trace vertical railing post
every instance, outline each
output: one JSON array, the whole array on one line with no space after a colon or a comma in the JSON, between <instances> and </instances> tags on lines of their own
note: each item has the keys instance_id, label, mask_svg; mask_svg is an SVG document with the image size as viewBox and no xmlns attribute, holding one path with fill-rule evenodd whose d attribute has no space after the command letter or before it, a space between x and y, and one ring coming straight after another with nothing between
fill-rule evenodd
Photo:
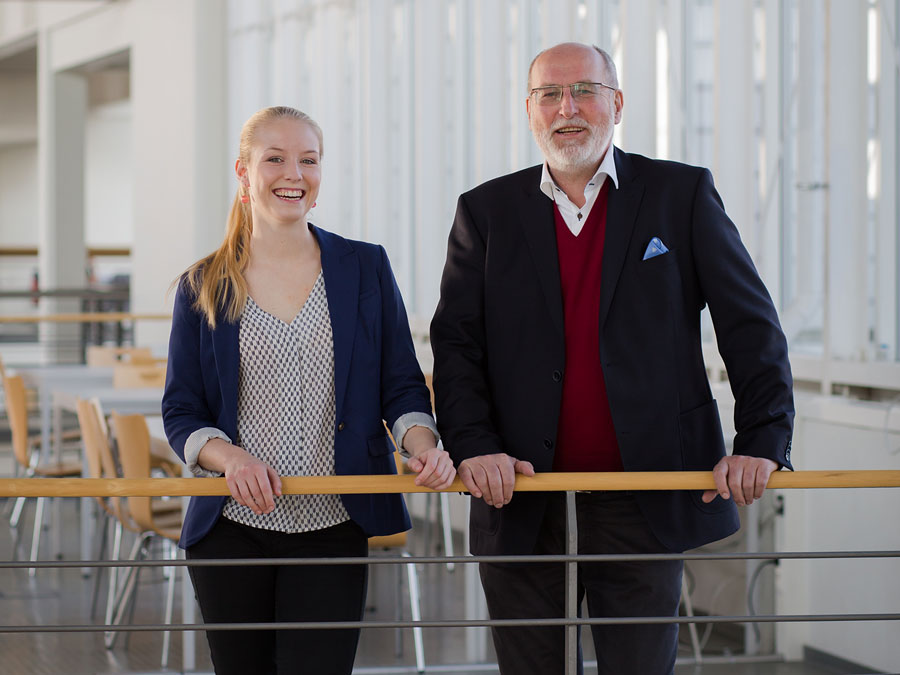
<instances>
[{"instance_id":1,"label":"vertical railing post","mask_svg":"<svg viewBox=\"0 0 900 675\"><path fill-rule=\"evenodd\" d=\"M575 491L567 491L566 496L566 555L575 555L578 551L578 539ZM565 617L570 620L577 618L578 614L578 595L577 591L578 565L576 561L566 562L566 586ZM565 643L566 675L577 675L578 669L578 626L574 624L565 627Z\"/></svg>"}]
</instances>

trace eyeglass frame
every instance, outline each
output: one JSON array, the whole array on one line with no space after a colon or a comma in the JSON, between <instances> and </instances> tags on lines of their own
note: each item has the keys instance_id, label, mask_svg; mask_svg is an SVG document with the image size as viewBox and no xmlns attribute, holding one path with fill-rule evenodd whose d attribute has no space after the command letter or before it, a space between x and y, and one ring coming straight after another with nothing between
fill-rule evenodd
<instances>
[{"instance_id":1,"label":"eyeglass frame","mask_svg":"<svg viewBox=\"0 0 900 675\"><path fill-rule=\"evenodd\" d=\"M560 102L553 102L553 106L562 101L563 91L564 89L568 88L571 97L576 100L571 87L578 85L597 85L615 92L619 91L617 87L614 87L601 82L580 81L564 85L548 85L532 88L529 92L529 97L534 96L535 92L543 90L560 88ZM540 106L540 102L535 99L535 102Z\"/></svg>"}]
</instances>

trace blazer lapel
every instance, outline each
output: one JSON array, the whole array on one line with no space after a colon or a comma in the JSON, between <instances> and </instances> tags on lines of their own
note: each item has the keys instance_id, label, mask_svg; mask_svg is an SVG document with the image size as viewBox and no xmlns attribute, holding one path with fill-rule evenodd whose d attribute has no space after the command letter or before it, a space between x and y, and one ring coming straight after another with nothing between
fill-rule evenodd
<instances>
[{"instance_id":1,"label":"blazer lapel","mask_svg":"<svg viewBox=\"0 0 900 675\"><path fill-rule=\"evenodd\" d=\"M360 278L359 262L356 253L346 240L310 225L311 230L316 237L320 246L321 260L333 333L336 419L340 421L348 384L351 356L357 322Z\"/></svg>"},{"instance_id":2,"label":"blazer lapel","mask_svg":"<svg viewBox=\"0 0 900 675\"><path fill-rule=\"evenodd\" d=\"M216 329L210 332L222 400L223 410L227 412L228 421L233 424L233 429L221 429L234 440L236 439L237 427L238 383L240 357L239 352L239 322L229 322L222 316L218 316Z\"/></svg>"},{"instance_id":3,"label":"blazer lapel","mask_svg":"<svg viewBox=\"0 0 900 675\"><path fill-rule=\"evenodd\" d=\"M624 263L645 186L634 173L630 160L618 148L614 148L617 175L619 183L618 189L610 189L608 198L606 228L601 277L601 291L599 320L601 329L606 319Z\"/></svg>"},{"instance_id":4,"label":"blazer lapel","mask_svg":"<svg viewBox=\"0 0 900 675\"><path fill-rule=\"evenodd\" d=\"M560 336L564 338L564 324L558 255L554 223L553 202L541 192L538 185L540 178L540 167L536 173L532 172L525 173L531 183L523 186L525 195L518 199L519 217L525 237L528 243L552 322L558 331Z\"/></svg>"}]
</instances>

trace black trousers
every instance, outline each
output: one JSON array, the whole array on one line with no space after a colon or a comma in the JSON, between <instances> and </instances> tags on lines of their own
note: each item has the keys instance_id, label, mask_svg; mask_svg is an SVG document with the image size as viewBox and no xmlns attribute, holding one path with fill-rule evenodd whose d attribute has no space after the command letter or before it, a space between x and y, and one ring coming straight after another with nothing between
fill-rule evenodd
<instances>
[{"instance_id":1,"label":"black trousers","mask_svg":"<svg viewBox=\"0 0 900 675\"><path fill-rule=\"evenodd\" d=\"M368 566L362 565L323 565L244 567L189 567L204 622L361 621L365 604ZM351 674L359 636L359 629L317 630L232 630L208 631L207 636L215 672L219 675L279 674L346 675ZM368 556L367 538L361 529L351 521L313 532L289 534L263 530L239 524L222 517L207 536L186 551L188 559L237 558L335 557Z\"/></svg>"},{"instance_id":2,"label":"black trousers","mask_svg":"<svg viewBox=\"0 0 900 675\"><path fill-rule=\"evenodd\" d=\"M578 563L578 607L586 595L590 617L675 616L679 606L683 566L681 561ZM552 618L565 616L565 563L481 563L480 572L491 618ZM578 551L585 554L654 553L667 552L650 530L631 495L613 492L577 493ZM677 650L678 628L676 624L591 626L600 675L666 675L672 673ZM560 627L492 628L493 639L502 675L548 675L565 672L564 628ZM565 552L565 493L551 495L539 533L536 554L561 554Z\"/></svg>"}]
</instances>

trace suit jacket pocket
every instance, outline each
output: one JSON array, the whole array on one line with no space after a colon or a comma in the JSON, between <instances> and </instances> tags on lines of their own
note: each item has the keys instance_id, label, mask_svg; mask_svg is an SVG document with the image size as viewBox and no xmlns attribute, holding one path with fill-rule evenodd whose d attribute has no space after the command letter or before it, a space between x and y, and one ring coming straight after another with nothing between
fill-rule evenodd
<instances>
[{"instance_id":1,"label":"suit jacket pocket","mask_svg":"<svg viewBox=\"0 0 900 675\"><path fill-rule=\"evenodd\" d=\"M392 453L394 449L393 444L385 432L376 436L367 439L367 444L368 452L371 457L376 457L386 455Z\"/></svg>"},{"instance_id":2,"label":"suit jacket pocket","mask_svg":"<svg viewBox=\"0 0 900 675\"><path fill-rule=\"evenodd\" d=\"M638 265L639 272L644 273L649 273L655 270L663 269L676 263L677 260L674 249L670 249L668 252L654 256L645 260L641 260Z\"/></svg>"},{"instance_id":3,"label":"suit jacket pocket","mask_svg":"<svg viewBox=\"0 0 900 675\"><path fill-rule=\"evenodd\" d=\"M683 466L685 471L711 471L718 461L726 454L721 424L716 401L712 400L679 416L679 425ZM691 491L690 494L695 506L704 512L717 513L731 508L731 501L726 501L717 496L709 505L701 501L702 491Z\"/></svg>"}]
</instances>

